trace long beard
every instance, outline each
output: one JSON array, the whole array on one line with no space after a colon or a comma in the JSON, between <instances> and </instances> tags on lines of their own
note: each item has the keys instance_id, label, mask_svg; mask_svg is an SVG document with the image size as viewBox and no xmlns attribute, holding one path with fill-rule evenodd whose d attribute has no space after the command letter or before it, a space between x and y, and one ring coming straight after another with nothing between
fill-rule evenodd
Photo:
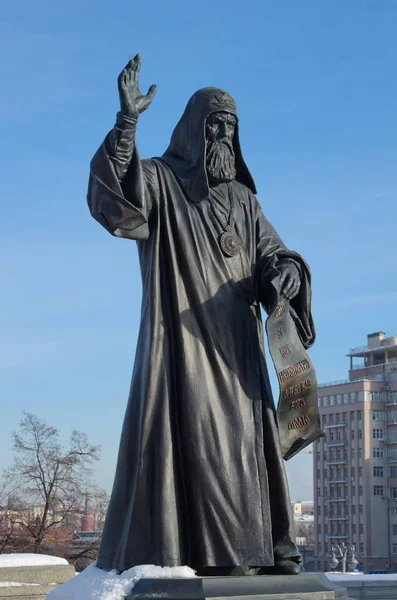
<instances>
[{"instance_id":1,"label":"long beard","mask_svg":"<svg viewBox=\"0 0 397 600\"><path fill-rule=\"evenodd\" d=\"M207 148L206 164L207 172L210 183L216 184L233 181L236 177L235 156L232 147L222 142L218 143L214 142Z\"/></svg>"}]
</instances>

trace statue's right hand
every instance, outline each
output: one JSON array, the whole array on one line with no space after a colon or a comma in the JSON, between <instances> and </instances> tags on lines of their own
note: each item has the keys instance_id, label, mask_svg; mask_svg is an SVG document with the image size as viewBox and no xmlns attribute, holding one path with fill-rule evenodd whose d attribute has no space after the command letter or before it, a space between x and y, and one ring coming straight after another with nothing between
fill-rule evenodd
<instances>
[{"instance_id":1,"label":"statue's right hand","mask_svg":"<svg viewBox=\"0 0 397 600\"><path fill-rule=\"evenodd\" d=\"M151 85L147 94L143 96L139 90L139 73L141 65L141 58L138 53L126 66L120 74L118 78L118 87L119 91L121 112L127 116L137 118L139 114L145 111L151 103L157 89L157 85Z\"/></svg>"}]
</instances>

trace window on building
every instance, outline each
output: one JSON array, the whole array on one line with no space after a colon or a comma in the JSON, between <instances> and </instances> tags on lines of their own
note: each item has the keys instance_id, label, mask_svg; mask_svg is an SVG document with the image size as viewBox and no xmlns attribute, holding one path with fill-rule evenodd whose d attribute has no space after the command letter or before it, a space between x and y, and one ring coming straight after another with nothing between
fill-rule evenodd
<instances>
[{"instance_id":1,"label":"window on building","mask_svg":"<svg viewBox=\"0 0 397 600\"><path fill-rule=\"evenodd\" d=\"M360 484L359 489L359 496L362 496L363 494L363 488Z\"/></svg>"},{"instance_id":2,"label":"window on building","mask_svg":"<svg viewBox=\"0 0 397 600\"><path fill-rule=\"evenodd\" d=\"M358 439L360 439L361 441L362 437L362 430L361 427L358 431Z\"/></svg>"},{"instance_id":3,"label":"window on building","mask_svg":"<svg viewBox=\"0 0 397 600\"><path fill-rule=\"evenodd\" d=\"M351 421L353 424L355 419L355 415L354 411L351 411L350 414Z\"/></svg>"},{"instance_id":4,"label":"window on building","mask_svg":"<svg viewBox=\"0 0 397 600\"><path fill-rule=\"evenodd\" d=\"M373 450L373 457L376 458L383 458L384 456L384 452L383 448L378 447L374 447Z\"/></svg>"},{"instance_id":5,"label":"window on building","mask_svg":"<svg viewBox=\"0 0 397 600\"><path fill-rule=\"evenodd\" d=\"M356 534L356 525L354 524L352 524L352 534Z\"/></svg>"},{"instance_id":6,"label":"window on building","mask_svg":"<svg viewBox=\"0 0 397 600\"><path fill-rule=\"evenodd\" d=\"M358 448L358 458L361 459L362 457L362 448Z\"/></svg>"},{"instance_id":7,"label":"window on building","mask_svg":"<svg viewBox=\"0 0 397 600\"><path fill-rule=\"evenodd\" d=\"M351 432L351 439L354 440L354 429L352 429Z\"/></svg>"},{"instance_id":8,"label":"window on building","mask_svg":"<svg viewBox=\"0 0 397 600\"><path fill-rule=\"evenodd\" d=\"M359 530L360 534L363 534L363 524L360 524L359 526Z\"/></svg>"},{"instance_id":9,"label":"window on building","mask_svg":"<svg viewBox=\"0 0 397 600\"><path fill-rule=\"evenodd\" d=\"M379 410L373 410L372 413L372 419L375 420L380 421L384 421L385 419L385 411Z\"/></svg>"},{"instance_id":10,"label":"window on building","mask_svg":"<svg viewBox=\"0 0 397 600\"><path fill-rule=\"evenodd\" d=\"M394 428L389 431L389 443L397 443L397 429L395 428Z\"/></svg>"},{"instance_id":11,"label":"window on building","mask_svg":"<svg viewBox=\"0 0 397 600\"><path fill-rule=\"evenodd\" d=\"M355 486L356 485L352 485L351 489L352 491L352 496L355 496L356 491L354 490L356 489Z\"/></svg>"},{"instance_id":12,"label":"window on building","mask_svg":"<svg viewBox=\"0 0 397 600\"><path fill-rule=\"evenodd\" d=\"M374 491L373 492L374 496L383 496L384 494L384 486L376 485L373 488Z\"/></svg>"},{"instance_id":13,"label":"window on building","mask_svg":"<svg viewBox=\"0 0 397 600\"><path fill-rule=\"evenodd\" d=\"M318 544L318 553L321 554L322 550L322 545L320 541Z\"/></svg>"},{"instance_id":14,"label":"window on building","mask_svg":"<svg viewBox=\"0 0 397 600\"><path fill-rule=\"evenodd\" d=\"M354 505L352 505L352 515L354 516L356 513L356 506Z\"/></svg>"},{"instance_id":15,"label":"window on building","mask_svg":"<svg viewBox=\"0 0 397 600\"><path fill-rule=\"evenodd\" d=\"M319 504L317 507L317 515L320 516L321 516L321 507Z\"/></svg>"},{"instance_id":16,"label":"window on building","mask_svg":"<svg viewBox=\"0 0 397 600\"><path fill-rule=\"evenodd\" d=\"M364 514L363 513L363 507L361 504L359 508L360 512L360 515Z\"/></svg>"},{"instance_id":17,"label":"window on building","mask_svg":"<svg viewBox=\"0 0 397 600\"><path fill-rule=\"evenodd\" d=\"M361 542L359 545L359 550L361 554L364 552L364 544Z\"/></svg>"},{"instance_id":18,"label":"window on building","mask_svg":"<svg viewBox=\"0 0 397 600\"><path fill-rule=\"evenodd\" d=\"M320 469L317 469L317 480L321 479L320 478Z\"/></svg>"},{"instance_id":19,"label":"window on building","mask_svg":"<svg viewBox=\"0 0 397 600\"><path fill-rule=\"evenodd\" d=\"M354 448L351 448L351 458L354 459L355 457L355 452Z\"/></svg>"},{"instance_id":20,"label":"window on building","mask_svg":"<svg viewBox=\"0 0 397 600\"><path fill-rule=\"evenodd\" d=\"M320 497L321 497L321 488L319 487L317 491L317 496Z\"/></svg>"},{"instance_id":21,"label":"window on building","mask_svg":"<svg viewBox=\"0 0 397 600\"><path fill-rule=\"evenodd\" d=\"M353 477L354 479L355 475L355 467L351 467L351 477Z\"/></svg>"},{"instance_id":22,"label":"window on building","mask_svg":"<svg viewBox=\"0 0 397 600\"><path fill-rule=\"evenodd\" d=\"M337 402L338 406L340 404L342 404L342 396L343 395L339 394L337 396Z\"/></svg>"},{"instance_id":23,"label":"window on building","mask_svg":"<svg viewBox=\"0 0 397 600\"><path fill-rule=\"evenodd\" d=\"M334 432L332 429L329 434L329 436L330 440L334 440Z\"/></svg>"},{"instance_id":24,"label":"window on building","mask_svg":"<svg viewBox=\"0 0 397 600\"><path fill-rule=\"evenodd\" d=\"M392 534L393 536L397 536L397 524L393 524Z\"/></svg>"},{"instance_id":25,"label":"window on building","mask_svg":"<svg viewBox=\"0 0 397 600\"><path fill-rule=\"evenodd\" d=\"M397 421L397 412L396 410L393 410L389 411L389 422L393 423L394 425Z\"/></svg>"},{"instance_id":26,"label":"window on building","mask_svg":"<svg viewBox=\"0 0 397 600\"><path fill-rule=\"evenodd\" d=\"M357 412L357 419L359 422L362 418L362 412L363 411L359 410Z\"/></svg>"},{"instance_id":27,"label":"window on building","mask_svg":"<svg viewBox=\"0 0 397 600\"><path fill-rule=\"evenodd\" d=\"M333 406L335 403L335 398L333 395L329 397L329 401L331 406Z\"/></svg>"},{"instance_id":28,"label":"window on building","mask_svg":"<svg viewBox=\"0 0 397 600\"><path fill-rule=\"evenodd\" d=\"M362 477L363 471L361 465L358 469L359 478L360 477Z\"/></svg>"},{"instance_id":29,"label":"window on building","mask_svg":"<svg viewBox=\"0 0 397 600\"><path fill-rule=\"evenodd\" d=\"M391 466L390 469L390 477L397 477L397 466Z\"/></svg>"},{"instance_id":30,"label":"window on building","mask_svg":"<svg viewBox=\"0 0 397 600\"><path fill-rule=\"evenodd\" d=\"M373 476L376 477L383 477L384 475L383 471L383 467L381 466L374 466L373 469Z\"/></svg>"},{"instance_id":31,"label":"window on building","mask_svg":"<svg viewBox=\"0 0 397 600\"><path fill-rule=\"evenodd\" d=\"M393 543L392 548L392 552L393 554L397 554L397 543Z\"/></svg>"},{"instance_id":32,"label":"window on building","mask_svg":"<svg viewBox=\"0 0 397 600\"><path fill-rule=\"evenodd\" d=\"M377 429L373 429L373 439L383 439L384 437L384 433L383 429L381 429L375 428Z\"/></svg>"},{"instance_id":33,"label":"window on building","mask_svg":"<svg viewBox=\"0 0 397 600\"><path fill-rule=\"evenodd\" d=\"M373 402L379 402L383 401L382 394L381 392L375 391L371 391L369 394L369 400Z\"/></svg>"},{"instance_id":34,"label":"window on building","mask_svg":"<svg viewBox=\"0 0 397 600\"><path fill-rule=\"evenodd\" d=\"M390 498L394 500L397 500L397 487L391 487L390 490Z\"/></svg>"}]
</instances>

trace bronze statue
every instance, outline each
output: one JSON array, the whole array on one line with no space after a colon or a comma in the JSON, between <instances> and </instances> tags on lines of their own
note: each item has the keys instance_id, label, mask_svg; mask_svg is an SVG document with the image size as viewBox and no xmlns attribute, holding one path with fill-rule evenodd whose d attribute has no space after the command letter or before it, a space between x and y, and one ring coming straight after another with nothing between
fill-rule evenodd
<instances>
[{"instance_id":1,"label":"bronze statue","mask_svg":"<svg viewBox=\"0 0 397 600\"><path fill-rule=\"evenodd\" d=\"M141 322L129 399L122 434L114 485L97 563L100 568L122 571L143 563L164 566L190 565L200 574L276 573L293 574L300 572L301 557L293 539L293 522L274 405L265 360L261 312L261 304L269 313L274 297L273 279L277 275L280 294L287 301L297 327L305 331L305 349L315 341L311 315L310 272L304 260L295 252L288 250L263 214L255 196L255 184L241 153L235 101L224 91L216 88L202 88L191 97L163 156L141 161L135 142L137 119L151 104L157 87L152 85L146 96L139 92L138 79L141 61L138 54L119 75L120 110L114 127L92 159L88 199L91 215L114 236L136 240L140 259L143 292ZM128 310L128 299L123 298L115 310ZM293 420L294 428L306 425L303 416Z\"/></svg>"}]
</instances>

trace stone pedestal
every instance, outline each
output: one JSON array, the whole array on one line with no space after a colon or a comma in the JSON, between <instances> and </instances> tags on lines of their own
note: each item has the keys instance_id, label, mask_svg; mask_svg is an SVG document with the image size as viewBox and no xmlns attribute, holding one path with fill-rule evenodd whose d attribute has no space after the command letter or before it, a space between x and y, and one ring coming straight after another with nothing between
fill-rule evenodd
<instances>
[{"instance_id":1,"label":"stone pedestal","mask_svg":"<svg viewBox=\"0 0 397 600\"><path fill-rule=\"evenodd\" d=\"M189 579L140 579L125 600L183 600L204 600L208 599L221 600L348 600L347 590L328 580L324 574L307 574L303 573L296 576L271 576L217 577L200 577Z\"/></svg>"}]
</instances>

